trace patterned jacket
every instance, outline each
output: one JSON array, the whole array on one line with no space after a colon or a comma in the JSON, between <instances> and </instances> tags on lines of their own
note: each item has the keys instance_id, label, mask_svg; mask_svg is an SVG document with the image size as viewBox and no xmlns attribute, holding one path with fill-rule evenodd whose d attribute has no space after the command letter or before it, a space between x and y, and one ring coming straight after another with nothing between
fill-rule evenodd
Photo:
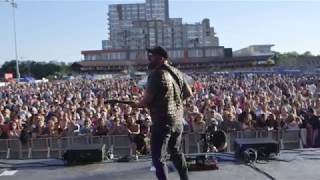
<instances>
[{"instance_id":1,"label":"patterned jacket","mask_svg":"<svg viewBox=\"0 0 320 180\"><path fill-rule=\"evenodd\" d=\"M150 111L152 120L154 124L164 125L168 125L172 126L176 124L181 124L183 116L183 101L185 98L185 93L187 86L188 86L183 77L183 74L177 69L173 67L168 64L165 64L160 67L150 72L147 83L147 89L148 93L152 94L153 99L149 106Z\"/></svg>"}]
</instances>

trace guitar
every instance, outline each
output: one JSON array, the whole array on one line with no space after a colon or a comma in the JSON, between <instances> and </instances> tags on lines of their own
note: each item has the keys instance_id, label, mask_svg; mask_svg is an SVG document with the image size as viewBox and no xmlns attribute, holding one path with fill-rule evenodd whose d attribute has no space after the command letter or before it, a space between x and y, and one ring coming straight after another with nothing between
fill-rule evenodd
<instances>
[{"instance_id":1,"label":"guitar","mask_svg":"<svg viewBox=\"0 0 320 180\"><path fill-rule=\"evenodd\" d=\"M122 104L126 104L131 105L135 102L133 101L128 101L122 100L108 99L109 100L105 100L104 103L107 104L115 104L117 103Z\"/></svg>"}]
</instances>

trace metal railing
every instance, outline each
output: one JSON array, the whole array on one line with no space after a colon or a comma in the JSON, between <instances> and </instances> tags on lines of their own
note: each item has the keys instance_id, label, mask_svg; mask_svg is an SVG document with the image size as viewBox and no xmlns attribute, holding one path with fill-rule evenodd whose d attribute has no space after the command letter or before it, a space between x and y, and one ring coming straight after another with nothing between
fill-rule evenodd
<instances>
[{"instance_id":1,"label":"metal railing","mask_svg":"<svg viewBox=\"0 0 320 180\"><path fill-rule=\"evenodd\" d=\"M106 149L116 156L133 155L132 146L128 136L126 135L118 135L114 136L83 136L61 137L37 138L33 138L23 145L19 139L0 139L0 159L41 159L54 158L61 159L68 146L75 144L85 145L92 144L105 144ZM270 137L278 142L282 150L283 149L294 149L302 147L301 142L300 130L265 131L261 130L262 131L235 131L227 133L227 140L228 146L226 151L230 152L234 152L234 140L237 138L257 138ZM201 153L202 143L200 136L200 134L192 133L186 133L183 137L183 150L185 154Z\"/></svg>"}]
</instances>

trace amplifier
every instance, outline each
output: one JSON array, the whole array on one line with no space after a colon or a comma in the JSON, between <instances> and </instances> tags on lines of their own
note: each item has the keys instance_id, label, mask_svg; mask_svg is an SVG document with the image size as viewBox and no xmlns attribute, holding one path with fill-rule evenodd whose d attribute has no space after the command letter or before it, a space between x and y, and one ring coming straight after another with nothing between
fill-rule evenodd
<instances>
[{"instance_id":1,"label":"amplifier","mask_svg":"<svg viewBox=\"0 0 320 180\"><path fill-rule=\"evenodd\" d=\"M69 145L66 149L65 154L64 152L63 158L69 165L78 164L83 164L96 162L100 162L104 160L105 156L105 145L98 144L82 145L76 144L72 144L74 145Z\"/></svg>"},{"instance_id":2,"label":"amplifier","mask_svg":"<svg viewBox=\"0 0 320 180\"><path fill-rule=\"evenodd\" d=\"M247 150L249 148L251 148L257 151L258 159L266 158L270 157L268 156L273 153L278 154L280 149L279 144L279 143L270 137L271 138L268 137L264 138L243 138L235 139L235 157L237 158L241 158L243 154L243 152Z\"/></svg>"}]
</instances>

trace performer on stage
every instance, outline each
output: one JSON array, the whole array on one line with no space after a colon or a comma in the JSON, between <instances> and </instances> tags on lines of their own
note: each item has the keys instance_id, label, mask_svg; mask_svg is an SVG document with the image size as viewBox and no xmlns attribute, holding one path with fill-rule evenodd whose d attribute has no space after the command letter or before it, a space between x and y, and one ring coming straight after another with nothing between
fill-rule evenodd
<instances>
[{"instance_id":1,"label":"performer on stage","mask_svg":"<svg viewBox=\"0 0 320 180\"><path fill-rule=\"evenodd\" d=\"M148 77L147 86L143 98L138 102L132 102L131 106L139 108L145 107L149 108L153 124L151 130L152 135L151 140L152 160L156 170L156 174L159 180L168 180L168 170L165 162L166 160L167 148L171 156L171 159L179 173L181 180L188 180L188 173L186 161L184 155L181 150L181 143L183 127L183 100L193 95L191 89L184 79L182 73L177 69L171 66L168 61L168 53L162 47L158 46L151 49L147 49L149 62L149 67L150 73Z\"/></svg>"}]
</instances>

